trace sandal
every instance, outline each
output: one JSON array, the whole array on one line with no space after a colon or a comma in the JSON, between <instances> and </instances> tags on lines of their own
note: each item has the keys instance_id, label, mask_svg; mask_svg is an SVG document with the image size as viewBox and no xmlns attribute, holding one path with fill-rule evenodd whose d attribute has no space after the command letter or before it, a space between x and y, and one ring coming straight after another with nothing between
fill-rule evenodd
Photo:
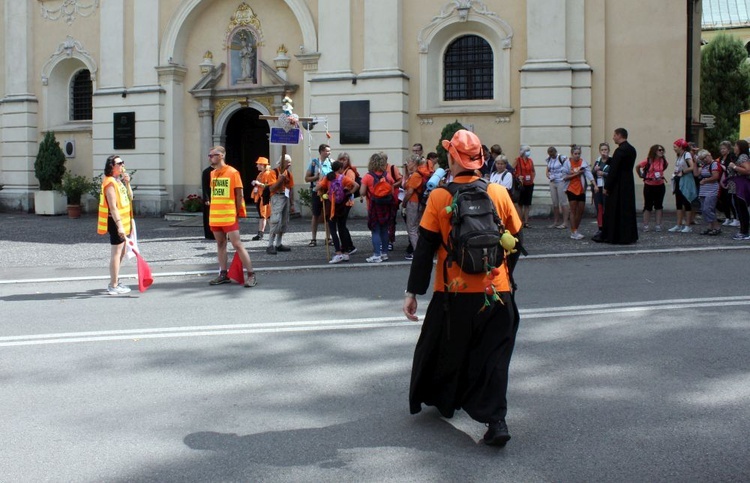
<instances>
[{"instance_id":1,"label":"sandal","mask_svg":"<svg viewBox=\"0 0 750 483\"><path fill-rule=\"evenodd\" d=\"M248 274L248 277L244 284L244 287L247 288L255 287L257 284L257 280L254 272Z\"/></svg>"},{"instance_id":2,"label":"sandal","mask_svg":"<svg viewBox=\"0 0 750 483\"><path fill-rule=\"evenodd\" d=\"M314 247L318 244L317 243L315 239L313 239L309 242L308 246L310 247Z\"/></svg>"}]
</instances>

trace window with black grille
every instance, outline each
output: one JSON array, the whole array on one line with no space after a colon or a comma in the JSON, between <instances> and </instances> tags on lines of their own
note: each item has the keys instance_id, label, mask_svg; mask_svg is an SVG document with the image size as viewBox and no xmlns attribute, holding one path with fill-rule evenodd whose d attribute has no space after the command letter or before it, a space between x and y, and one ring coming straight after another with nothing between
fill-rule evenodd
<instances>
[{"instance_id":1,"label":"window with black grille","mask_svg":"<svg viewBox=\"0 0 750 483\"><path fill-rule=\"evenodd\" d=\"M80 70L74 77L70 86L70 119L75 121L82 120L92 120L92 86L90 70Z\"/></svg>"},{"instance_id":2,"label":"window with black grille","mask_svg":"<svg viewBox=\"0 0 750 483\"><path fill-rule=\"evenodd\" d=\"M493 50L487 41L476 35L465 35L452 42L448 47L444 55L444 101L493 99Z\"/></svg>"}]
</instances>

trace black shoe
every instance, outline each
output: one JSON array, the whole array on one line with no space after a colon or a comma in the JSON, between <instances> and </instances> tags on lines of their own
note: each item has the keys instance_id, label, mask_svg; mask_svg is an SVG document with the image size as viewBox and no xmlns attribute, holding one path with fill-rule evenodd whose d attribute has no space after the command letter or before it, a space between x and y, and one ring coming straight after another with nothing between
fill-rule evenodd
<instances>
[{"instance_id":1,"label":"black shoe","mask_svg":"<svg viewBox=\"0 0 750 483\"><path fill-rule=\"evenodd\" d=\"M488 429L483 438L483 440L486 445L502 447L511 439L506 422L503 419L497 422L489 423Z\"/></svg>"},{"instance_id":2,"label":"black shoe","mask_svg":"<svg viewBox=\"0 0 750 483\"><path fill-rule=\"evenodd\" d=\"M263 238L263 233L258 233L257 235L251 238L251 240L255 241L262 240Z\"/></svg>"},{"instance_id":3,"label":"black shoe","mask_svg":"<svg viewBox=\"0 0 750 483\"><path fill-rule=\"evenodd\" d=\"M275 247L276 251L281 252L290 252L291 250L292 249L288 247L283 245L280 245Z\"/></svg>"},{"instance_id":4,"label":"black shoe","mask_svg":"<svg viewBox=\"0 0 750 483\"><path fill-rule=\"evenodd\" d=\"M275 247L271 246L269 246L268 248L267 246L266 253L269 254L275 255L277 254L277 250Z\"/></svg>"},{"instance_id":5,"label":"black shoe","mask_svg":"<svg viewBox=\"0 0 750 483\"><path fill-rule=\"evenodd\" d=\"M607 243L607 240L604 238L603 237L601 233L598 233L592 237L591 240L598 243Z\"/></svg>"}]
</instances>

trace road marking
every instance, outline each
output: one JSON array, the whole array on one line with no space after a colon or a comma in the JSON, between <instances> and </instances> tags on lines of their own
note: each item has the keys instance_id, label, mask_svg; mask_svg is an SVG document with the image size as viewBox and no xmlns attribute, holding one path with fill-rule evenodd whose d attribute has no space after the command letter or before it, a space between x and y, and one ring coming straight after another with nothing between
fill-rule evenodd
<instances>
[{"instance_id":1,"label":"road marking","mask_svg":"<svg viewBox=\"0 0 750 483\"><path fill-rule=\"evenodd\" d=\"M235 335L262 334L391 328L420 328L420 324L407 321L403 316L329 320L316 320L223 325L150 328L21 335L0 337L0 347L9 347L51 345L115 341L128 341L154 339ZM693 299L676 299L636 304L630 303L620 303L580 306L551 307L520 310L522 320L609 314L624 314L636 312L651 312L665 310L737 306L750 306L750 296ZM421 321L425 314L419 314Z\"/></svg>"},{"instance_id":2,"label":"road marking","mask_svg":"<svg viewBox=\"0 0 750 483\"><path fill-rule=\"evenodd\" d=\"M563 258L598 257L625 256L672 253L699 252L705 252L706 247L674 247L676 248L591 252L560 253L550 254L529 255L522 258L528 260L539 260ZM300 265L284 267L255 267L256 272L280 272L321 269L328 270L337 270L351 268L399 266L409 266L412 261L400 261L393 260L379 264L356 263L309 265ZM108 275L46 278L0 280L0 284L45 283L80 281L109 280ZM207 268L201 270L152 273L153 278L215 275L216 268ZM750 250L750 245L712 246L712 250L724 251L729 250ZM137 274L121 274L120 279L137 279Z\"/></svg>"}]
</instances>

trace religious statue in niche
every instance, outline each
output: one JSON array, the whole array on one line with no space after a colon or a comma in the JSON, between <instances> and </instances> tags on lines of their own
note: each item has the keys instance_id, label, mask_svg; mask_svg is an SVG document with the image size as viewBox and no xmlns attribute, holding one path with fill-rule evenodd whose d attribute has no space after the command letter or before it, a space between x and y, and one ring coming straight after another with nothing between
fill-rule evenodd
<instances>
[{"instance_id":1,"label":"religious statue in niche","mask_svg":"<svg viewBox=\"0 0 750 483\"><path fill-rule=\"evenodd\" d=\"M233 84L257 84L257 73L258 55L256 38L253 32L248 29L240 29L232 36L230 56L231 60L231 76Z\"/></svg>"}]
</instances>

